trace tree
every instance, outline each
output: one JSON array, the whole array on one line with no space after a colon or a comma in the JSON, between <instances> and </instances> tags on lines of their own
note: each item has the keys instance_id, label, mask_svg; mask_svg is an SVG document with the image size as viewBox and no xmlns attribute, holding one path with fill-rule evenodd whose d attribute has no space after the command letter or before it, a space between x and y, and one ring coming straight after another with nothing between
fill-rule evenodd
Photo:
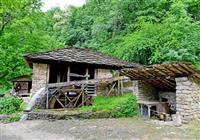
<instances>
[{"instance_id":1,"label":"tree","mask_svg":"<svg viewBox=\"0 0 200 140\"><path fill-rule=\"evenodd\" d=\"M60 47L63 47L63 44L59 42L51 35L53 31L49 31L49 20L52 19L40 10L41 1L37 0L27 0L21 1L15 0L17 1L1 1L1 15L2 16L1 20L6 17L5 14L9 17L9 21L7 18L0 26L4 28L1 30L0 41L0 80L0 86L9 87L11 79L17 76L20 76L26 74L31 75L31 70L27 65L23 57L27 53L29 53L38 51L47 50Z\"/></svg>"}]
</instances>

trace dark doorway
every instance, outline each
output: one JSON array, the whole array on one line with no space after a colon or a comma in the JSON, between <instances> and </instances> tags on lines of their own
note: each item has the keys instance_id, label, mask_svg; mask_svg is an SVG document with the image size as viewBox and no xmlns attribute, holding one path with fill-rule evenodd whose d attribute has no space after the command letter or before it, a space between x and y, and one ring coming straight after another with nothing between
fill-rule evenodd
<instances>
[{"instance_id":1,"label":"dark doorway","mask_svg":"<svg viewBox=\"0 0 200 140\"><path fill-rule=\"evenodd\" d=\"M50 65L50 70L49 83L65 82L67 81L67 65L59 64L52 64L54 65Z\"/></svg>"}]
</instances>

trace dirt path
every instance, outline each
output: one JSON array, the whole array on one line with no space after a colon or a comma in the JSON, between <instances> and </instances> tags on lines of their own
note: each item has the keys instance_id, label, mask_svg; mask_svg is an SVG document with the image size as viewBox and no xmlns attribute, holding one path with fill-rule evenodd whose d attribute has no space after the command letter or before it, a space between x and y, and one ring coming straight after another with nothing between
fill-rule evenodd
<instances>
[{"instance_id":1,"label":"dirt path","mask_svg":"<svg viewBox=\"0 0 200 140\"><path fill-rule=\"evenodd\" d=\"M19 122L7 124L0 124L0 140L108 140L113 140L117 139L122 140L162 140L160 139L167 140L200 139L200 133L195 129L190 128L183 126L184 127L167 126L163 126L157 125L149 121L145 121L141 119L129 118L123 119L106 119L86 120L82 120L78 121L74 120L62 121L29 121Z\"/></svg>"}]
</instances>

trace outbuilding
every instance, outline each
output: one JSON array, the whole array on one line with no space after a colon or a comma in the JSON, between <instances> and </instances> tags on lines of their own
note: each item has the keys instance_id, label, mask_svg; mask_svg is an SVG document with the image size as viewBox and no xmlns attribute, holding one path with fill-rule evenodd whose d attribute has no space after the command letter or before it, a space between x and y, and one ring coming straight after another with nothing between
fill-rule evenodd
<instances>
[{"instance_id":1,"label":"outbuilding","mask_svg":"<svg viewBox=\"0 0 200 140\"><path fill-rule=\"evenodd\" d=\"M175 120L179 120L183 123L186 123L192 120L200 120L200 71L194 66L188 62L177 62L179 63L167 64L161 64L146 66L142 66L135 68L129 68L121 70L121 73L131 78L134 82L133 88L133 92L136 94L141 113L142 114L151 117L157 114L162 114L169 115L171 119Z\"/></svg>"}]
</instances>

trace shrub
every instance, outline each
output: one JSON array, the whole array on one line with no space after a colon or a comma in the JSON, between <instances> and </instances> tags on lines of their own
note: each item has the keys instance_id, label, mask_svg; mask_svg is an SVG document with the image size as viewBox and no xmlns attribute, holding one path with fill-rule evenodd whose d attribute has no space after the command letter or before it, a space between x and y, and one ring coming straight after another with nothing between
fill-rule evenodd
<instances>
[{"instance_id":1,"label":"shrub","mask_svg":"<svg viewBox=\"0 0 200 140\"><path fill-rule=\"evenodd\" d=\"M110 111L110 117L131 117L138 114L138 110L136 98L133 94L125 94L127 95L119 96L108 96L110 97L104 96L98 96L95 98L92 106L85 106L79 109L82 111L94 111L92 112L99 111Z\"/></svg>"},{"instance_id":2,"label":"shrub","mask_svg":"<svg viewBox=\"0 0 200 140\"><path fill-rule=\"evenodd\" d=\"M6 96L2 98L0 98L0 114L9 114L14 113L18 111L20 111L21 108L20 108L23 102L23 101L22 99L10 96Z\"/></svg>"},{"instance_id":3,"label":"shrub","mask_svg":"<svg viewBox=\"0 0 200 140\"><path fill-rule=\"evenodd\" d=\"M119 106L111 111L111 116L114 117L131 117L137 115L138 115L138 110L137 101L135 96L129 94L128 96L127 94L127 98L120 104L119 105Z\"/></svg>"}]
</instances>

